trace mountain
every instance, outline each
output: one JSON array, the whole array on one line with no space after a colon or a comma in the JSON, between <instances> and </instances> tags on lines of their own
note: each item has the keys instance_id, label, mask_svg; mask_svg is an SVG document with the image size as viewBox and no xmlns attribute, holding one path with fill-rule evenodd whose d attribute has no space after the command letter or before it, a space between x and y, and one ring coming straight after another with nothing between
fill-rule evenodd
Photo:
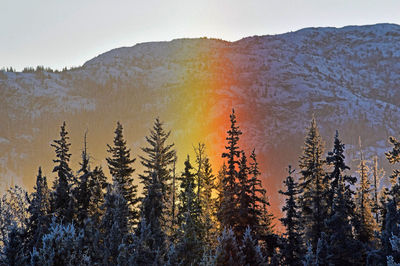
<instances>
[{"instance_id":1,"label":"mountain","mask_svg":"<svg viewBox=\"0 0 400 266\"><path fill-rule=\"evenodd\" d=\"M59 127L64 119L71 134L73 167L77 169L84 132L88 130L89 149L93 164L104 164L107 143L111 143L116 121L121 121L134 156L141 154L140 148L156 116L165 122L178 149L181 169L186 153L191 153L192 146L201 140L206 143L216 171L221 162L217 159L224 147L224 133L227 129L231 109L235 108L240 126L244 133L241 142L246 151L256 148L263 170L265 182L275 213L279 207L278 191L285 176L285 167L291 163L296 169L306 128L313 114L316 118L328 150L332 145L334 133L337 128L346 144L349 165L357 165L358 135L362 138L368 156L379 155L381 164L389 171L389 167L383 155L390 147L387 141L389 135L398 135L400 131L400 26L391 23L365 26L350 26L342 28L308 28L286 34L248 37L235 42L203 38L144 43L112 50L90 60L79 67L59 72L41 68L15 72L0 71L0 185L3 189L13 182L32 188L37 166L42 165L48 177L53 177L52 170L54 154L49 142L58 137ZM135 165L140 171L140 162Z\"/></svg>"}]
</instances>

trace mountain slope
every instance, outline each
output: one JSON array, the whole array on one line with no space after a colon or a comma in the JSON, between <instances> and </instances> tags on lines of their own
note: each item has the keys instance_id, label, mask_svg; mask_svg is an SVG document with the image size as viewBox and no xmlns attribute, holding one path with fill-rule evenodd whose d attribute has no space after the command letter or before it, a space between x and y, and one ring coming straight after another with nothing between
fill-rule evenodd
<instances>
[{"instance_id":1,"label":"mountain slope","mask_svg":"<svg viewBox=\"0 0 400 266\"><path fill-rule=\"evenodd\" d=\"M358 135L362 137L364 147L368 147L367 155L382 154L388 149L387 136L399 134L400 98L400 25L379 24L368 26L352 26L341 28L310 28L279 35L250 37L234 42L211 39L182 39L165 42L146 43L115 49L100 55L77 68L60 72L40 70L27 73L0 72L0 176L4 187L10 184L10 180L32 187L36 167L42 165L51 178L53 152L49 144L51 140L57 138L59 126L64 119L71 133L73 161L77 166L84 130L89 130L89 148L95 164L104 164L106 144L111 142L116 120L122 121L134 155L138 155L154 118L159 116L172 131L172 138L178 148L180 159L199 141L205 141L212 157L216 158L223 150L223 135L227 128L228 114L233 106L237 112L239 124L244 132L241 145L248 151L255 147L262 163L266 183L276 210L279 201L276 193L284 177L284 169L289 163L296 166L306 127L314 113L329 149L333 140L334 131L338 129L345 142L350 165L356 165ZM220 161L214 159L214 170L218 169Z\"/></svg>"}]
</instances>

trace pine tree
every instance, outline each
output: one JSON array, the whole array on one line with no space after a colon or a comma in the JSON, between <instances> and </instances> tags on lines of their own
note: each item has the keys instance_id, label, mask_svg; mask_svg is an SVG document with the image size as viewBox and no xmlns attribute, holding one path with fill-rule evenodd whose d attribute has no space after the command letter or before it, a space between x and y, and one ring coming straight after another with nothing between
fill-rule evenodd
<instances>
[{"instance_id":1,"label":"pine tree","mask_svg":"<svg viewBox=\"0 0 400 266\"><path fill-rule=\"evenodd\" d=\"M76 222L79 227L83 226L84 222L88 217L88 212L90 200L90 188L88 183L91 174L89 162L89 156L87 152L87 147L86 134L85 132L84 139L84 145L81 157L82 161L80 163L81 168L77 171L77 183L73 191L73 194L76 201L75 203L76 213Z\"/></svg>"},{"instance_id":2,"label":"pine tree","mask_svg":"<svg viewBox=\"0 0 400 266\"><path fill-rule=\"evenodd\" d=\"M238 177L238 170L239 165L240 151L238 145L239 137L242 133L237 125L236 116L234 110L232 110L232 114L230 116L230 121L231 123L230 128L227 132L227 137L226 139L228 143L225 147L227 151L221 155L223 158L227 158L227 170L225 175L222 180L222 186L223 190L221 196L219 210L217 215L220 222L223 227L229 227L233 228L236 226L237 214L237 198L236 196L238 192L236 181Z\"/></svg>"},{"instance_id":3,"label":"pine tree","mask_svg":"<svg viewBox=\"0 0 400 266\"><path fill-rule=\"evenodd\" d=\"M50 145L55 148L55 150L57 159L53 160L57 165L54 167L53 172L57 173L58 176L56 177L53 188L53 192L51 198L52 213L59 219L57 220L63 222L68 223L72 221L74 216L74 203L73 198L71 194L71 188L73 184L74 178L71 172L69 165L70 158L71 154L69 152L70 143L68 143L68 133L66 130L66 125L65 121L61 127L60 136L60 140L53 140L54 144Z\"/></svg>"},{"instance_id":4,"label":"pine tree","mask_svg":"<svg viewBox=\"0 0 400 266\"><path fill-rule=\"evenodd\" d=\"M178 232L178 237L176 247L176 255L179 261L185 265L199 264L203 252L202 248L203 244L202 241L203 225L201 222L201 211L196 192L196 181L195 179L196 175L192 172L193 168L190 162L189 155L185 162L185 167L184 171L179 179L181 184L179 197L180 201L178 220L180 225L180 229Z\"/></svg>"},{"instance_id":5,"label":"pine tree","mask_svg":"<svg viewBox=\"0 0 400 266\"><path fill-rule=\"evenodd\" d=\"M210 161L208 157L204 158L203 181L203 188L201 194L201 210L202 218L201 216L202 223L204 227L204 241L206 246L210 247L215 245L216 235L216 217L215 200L213 197L213 191L217 188L215 183L216 177L213 175Z\"/></svg>"},{"instance_id":6,"label":"pine tree","mask_svg":"<svg viewBox=\"0 0 400 266\"><path fill-rule=\"evenodd\" d=\"M242 256L240 261L240 265L256 266L267 265L266 261L261 252L261 248L257 245L257 241L253 238L250 227L247 227L245 232L243 236L242 247L241 245L240 249Z\"/></svg>"},{"instance_id":7,"label":"pine tree","mask_svg":"<svg viewBox=\"0 0 400 266\"><path fill-rule=\"evenodd\" d=\"M7 240L2 248L0 259L0 265L7 265L12 266L25 265L28 259L24 252L23 237L23 233L20 228L14 227L10 231Z\"/></svg>"},{"instance_id":8,"label":"pine tree","mask_svg":"<svg viewBox=\"0 0 400 266\"><path fill-rule=\"evenodd\" d=\"M41 244L41 240L43 235L47 233L49 224L50 224L50 219L49 215L50 211L50 193L48 188L47 181L46 177L42 175L41 167L39 167L38 174L36 180L36 186L34 187L34 191L31 196L31 199L28 211L30 215L27 224L26 234L25 237L26 249L30 251L35 247L38 248Z\"/></svg>"},{"instance_id":9,"label":"pine tree","mask_svg":"<svg viewBox=\"0 0 400 266\"><path fill-rule=\"evenodd\" d=\"M285 217L280 219L283 225L286 229L285 237L285 243L282 252L285 264L290 265L301 265L301 260L303 252L302 243L302 239L300 221L300 216L299 207L297 203L297 197L300 192L298 183L294 181L292 175L295 171L291 169L291 166L289 166L288 171L288 176L284 182L283 182L286 187L286 191L279 191L279 193L287 197L282 211L285 212Z\"/></svg>"},{"instance_id":10,"label":"pine tree","mask_svg":"<svg viewBox=\"0 0 400 266\"><path fill-rule=\"evenodd\" d=\"M394 200L390 200L387 204L387 208L386 215L384 221L384 226L381 235L381 248L382 254L384 258L391 255L394 261L400 261L400 252L393 249L390 240L392 236L400 236L400 231L398 225L399 225L400 217L399 213L397 209L396 204Z\"/></svg>"},{"instance_id":11,"label":"pine tree","mask_svg":"<svg viewBox=\"0 0 400 266\"><path fill-rule=\"evenodd\" d=\"M152 177L151 183L148 185L146 193L142 203L141 214L141 221L138 228L137 233L139 238L143 239L144 243L141 244L152 252L157 250L157 254L152 254L154 255L151 259L151 261L155 261L158 254L164 256L166 252L166 236L162 228L164 204L163 198L162 185L160 181L156 172L153 172ZM146 237L141 235L142 232L147 233ZM143 226L147 227L144 229L140 228Z\"/></svg>"},{"instance_id":12,"label":"pine tree","mask_svg":"<svg viewBox=\"0 0 400 266\"><path fill-rule=\"evenodd\" d=\"M103 214L102 208L100 207L104 204L105 196L104 189L108 187L107 179L101 167L96 167L91 173L89 177L88 184L90 195L88 209L88 214L95 226L96 225L100 224L100 220Z\"/></svg>"},{"instance_id":13,"label":"pine tree","mask_svg":"<svg viewBox=\"0 0 400 266\"><path fill-rule=\"evenodd\" d=\"M113 146L107 145L109 154L110 152L110 157L106 158L110 172L112 176L114 184L118 186L121 193L127 203L129 207L129 214L130 222L133 226L137 223L139 216L137 209L137 204L139 200L137 196L137 185L134 184L134 180L132 175L135 170L131 165L135 162L135 159L131 159L130 155L130 151L127 147L126 141L124 140L123 133L123 128L121 124L117 121L117 127L115 131L115 135L113 143Z\"/></svg>"},{"instance_id":14,"label":"pine tree","mask_svg":"<svg viewBox=\"0 0 400 266\"><path fill-rule=\"evenodd\" d=\"M34 249L31 258L32 265L66 265L70 266L77 265L92 265L89 257L86 253L86 251L82 244L84 235L82 230L78 231L73 224L57 224L54 218L49 229L49 233L43 236L43 243L40 249Z\"/></svg>"},{"instance_id":15,"label":"pine tree","mask_svg":"<svg viewBox=\"0 0 400 266\"><path fill-rule=\"evenodd\" d=\"M243 254L241 253L236 240L234 233L231 229L224 229L221 236L218 239L218 245L216 250L215 259L215 266L223 266L228 265L233 266L237 266L241 265L240 262Z\"/></svg>"},{"instance_id":16,"label":"pine tree","mask_svg":"<svg viewBox=\"0 0 400 266\"><path fill-rule=\"evenodd\" d=\"M304 234L306 242L310 241L314 250L316 249L318 240L321 234L324 230L324 219L327 213L327 202L326 198L327 182L325 177L324 168L325 162L322 157L323 153L323 145L321 137L318 130L315 118L313 118L306 137L303 150L303 154L300 158L300 165L302 177L302 181L301 185L302 193L299 200L300 200L302 211L302 224L304 227Z\"/></svg>"},{"instance_id":17,"label":"pine tree","mask_svg":"<svg viewBox=\"0 0 400 266\"><path fill-rule=\"evenodd\" d=\"M110 264L115 265L117 261L119 250L119 246L126 241L125 237L128 235L129 229L129 206L124 197L120 189L119 185L114 183L111 187L109 187L105 198L105 202L103 207L106 211L102 220L101 227L103 234L103 263L107 265Z\"/></svg>"},{"instance_id":18,"label":"pine tree","mask_svg":"<svg viewBox=\"0 0 400 266\"><path fill-rule=\"evenodd\" d=\"M145 156L140 156L142 165L145 167L144 174L140 175L141 182L143 185L144 195L149 193L150 186L153 186L153 180L154 182L153 174L156 174L157 185L159 187L161 195L159 195L162 200L161 210L160 208L161 215L157 217L163 229L167 230L168 224L168 220L172 216L167 208L170 199L171 187L171 166L173 165L175 157L175 152L173 149L174 144L166 144L170 135L170 132L166 133L163 128L163 124L156 118L153 128L150 132L150 136L145 137L149 146L141 149L145 154Z\"/></svg>"},{"instance_id":19,"label":"pine tree","mask_svg":"<svg viewBox=\"0 0 400 266\"><path fill-rule=\"evenodd\" d=\"M252 211L257 221L253 225L254 228L252 229L255 235L256 239L260 240L262 239L266 239L273 234L273 225L272 223L273 215L268 211L267 206L270 206L267 196L267 192L262 186L260 178L261 172L260 174L257 158L254 148L250 156L250 164L249 169L251 193L250 193L252 201Z\"/></svg>"},{"instance_id":20,"label":"pine tree","mask_svg":"<svg viewBox=\"0 0 400 266\"><path fill-rule=\"evenodd\" d=\"M400 204L400 170L398 169L394 169L392 175L390 176L392 185L390 192L390 193L393 198L396 205L399 206ZM394 137L389 137L389 142L394 146L391 151L385 153L386 157L388 160L390 164L395 164L399 162L400 162L400 142Z\"/></svg>"},{"instance_id":21,"label":"pine tree","mask_svg":"<svg viewBox=\"0 0 400 266\"><path fill-rule=\"evenodd\" d=\"M359 185L357 189L356 207L357 221L356 227L357 239L364 243L368 243L373 240L374 234L374 230L376 226L371 209L373 205L373 201L370 197L371 187L369 179L369 169L364 158L363 153L361 149L361 139L360 141L360 162L358 172L360 176L360 180Z\"/></svg>"},{"instance_id":22,"label":"pine tree","mask_svg":"<svg viewBox=\"0 0 400 266\"><path fill-rule=\"evenodd\" d=\"M322 231L321 236L318 241L316 252L316 265L325 266L329 266L328 257L329 244L326 238L327 238L326 234L323 232Z\"/></svg>"},{"instance_id":23,"label":"pine tree","mask_svg":"<svg viewBox=\"0 0 400 266\"><path fill-rule=\"evenodd\" d=\"M380 212L381 210L379 202L379 191L380 183L383 178L385 174L384 170L378 168L378 157L374 155L373 162L373 171L372 169L373 177L372 187L373 189L373 206L372 211L373 211L376 223L378 224L381 222L380 219Z\"/></svg>"},{"instance_id":24,"label":"pine tree","mask_svg":"<svg viewBox=\"0 0 400 266\"><path fill-rule=\"evenodd\" d=\"M180 183L180 192L179 197L180 203L178 217L178 223L181 224L186 218L185 216L187 212L191 216L191 220L200 227L200 217L201 211L199 203L197 200L195 178L195 174L192 172L193 168L190 162L189 155L185 162L185 166L184 171L179 179Z\"/></svg>"}]
</instances>

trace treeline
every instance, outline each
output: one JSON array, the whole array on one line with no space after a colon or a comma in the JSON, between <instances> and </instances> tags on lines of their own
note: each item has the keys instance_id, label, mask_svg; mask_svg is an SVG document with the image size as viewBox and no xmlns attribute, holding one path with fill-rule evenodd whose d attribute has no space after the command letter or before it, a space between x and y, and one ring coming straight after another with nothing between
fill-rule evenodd
<instances>
[{"instance_id":1,"label":"treeline","mask_svg":"<svg viewBox=\"0 0 400 266\"><path fill-rule=\"evenodd\" d=\"M140 149L144 155L134 158L123 135L123 126L117 122L113 143L107 146L107 162L110 178L106 176L101 166L92 166L85 135L79 170L75 172L70 169L69 138L65 123L61 126L60 137L51 144L55 151L54 168L55 180L50 188L39 166L33 193L29 194L18 186L10 188L0 201L0 228L1 264L8 265L393 265L400 260L399 217L398 208L400 197L399 169L390 176L393 185L387 188L381 184L385 174L378 167L376 157L371 170L360 147L360 161L357 176L353 176L345 162L345 148L336 132L332 151L325 154L323 142L314 119L308 129L299 165L298 178L290 165L282 193L285 198L283 209L284 217L279 220L287 231L282 235L275 233L266 190L261 184L259 168L255 151L246 154L239 146L241 133L233 110L226 136L226 149L222 154L225 163L217 171L213 171L204 143L194 147L195 158L186 158L183 171L178 174L176 152L162 123L157 118L146 139L147 146ZM389 163L400 162L400 142L392 137L393 150L386 153ZM145 169L138 175L133 167L137 158ZM139 181L143 189L142 193L137 192Z\"/></svg>"}]
</instances>

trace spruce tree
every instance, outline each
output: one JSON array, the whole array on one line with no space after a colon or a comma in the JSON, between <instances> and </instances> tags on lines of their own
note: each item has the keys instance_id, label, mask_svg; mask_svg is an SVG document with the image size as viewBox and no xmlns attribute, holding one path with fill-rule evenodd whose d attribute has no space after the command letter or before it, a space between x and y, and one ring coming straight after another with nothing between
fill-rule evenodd
<instances>
[{"instance_id":1,"label":"spruce tree","mask_svg":"<svg viewBox=\"0 0 400 266\"><path fill-rule=\"evenodd\" d=\"M168 139L170 135L170 132L165 132L162 121L161 123L157 117L149 136L146 136L146 140L149 146L141 149L145 154L144 156L140 156L141 162L145 169L143 174L140 175L140 180L143 185L144 195L149 194L149 190L151 186L154 186L153 182L156 180L157 186L160 190L156 193L161 193L160 198L162 199L161 210L160 208L161 215L157 217L163 229L167 230L169 220L172 216L167 207L169 205L171 189L171 182L172 176L170 171L175 159L175 152L173 149L174 144L168 144ZM156 179L153 178L154 173Z\"/></svg>"},{"instance_id":2,"label":"spruce tree","mask_svg":"<svg viewBox=\"0 0 400 266\"><path fill-rule=\"evenodd\" d=\"M210 161L207 156L204 160L203 188L201 194L201 210L202 218L201 216L202 223L204 227L204 241L206 246L210 247L215 245L216 235L216 217L215 200L213 197L213 193L216 189L216 185L215 182L216 178L212 172L212 167Z\"/></svg>"},{"instance_id":3,"label":"spruce tree","mask_svg":"<svg viewBox=\"0 0 400 266\"><path fill-rule=\"evenodd\" d=\"M180 201L178 217L178 223L181 224L186 220L188 215L190 216L190 222L194 224L197 229L197 237L201 237L200 234L202 232L201 215L201 209L196 193L195 174L192 172L193 168L190 162L189 155L185 162L185 166L184 171L179 179L180 183L180 188L179 201Z\"/></svg>"},{"instance_id":4,"label":"spruce tree","mask_svg":"<svg viewBox=\"0 0 400 266\"><path fill-rule=\"evenodd\" d=\"M254 148L250 156L250 162L249 171L251 192L252 210L257 220L254 224L252 229L255 235L255 238L259 240L267 238L273 234L273 225L272 223L273 215L268 211L267 206L270 206L267 196L267 191L262 186L260 178L261 173L259 169L257 158Z\"/></svg>"},{"instance_id":5,"label":"spruce tree","mask_svg":"<svg viewBox=\"0 0 400 266\"><path fill-rule=\"evenodd\" d=\"M249 175L249 169L247 163L247 158L244 152L242 150L241 155L239 162L239 167L237 187L237 202L238 200L237 213L238 215L236 224L234 228L234 232L236 233L237 237L243 236L248 226L252 229L258 227L259 223L259 218L257 211L258 211L257 204L253 195L253 185L251 182Z\"/></svg>"},{"instance_id":6,"label":"spruce tree","mask_svg":"<svg viewBox=\"0 0 400 266\"><path fill-rule=\"evenodd\" d=\"M291 169L291 166L289 166L288 171L288 176L284 182L283 182L286 187L286 191L279 191L279 193L287 197L285 201L285 205L283 206L282 211L285 212L285 216L282 218L280 220L286 229L284 246L282 252L283 257L285 264L290 265L301 265L301 260L303 252L302 233L301 235L300 216L299 207L297 202L297 198L300 192L298 183L293 179L292 175L295 171Z\"/></svg>"},{"instance_id":7,"label":"spruce tree","mask_svg":"<svg viewBox=\"0 0 400 266\"><path fill-rule=\"evenodd\" d=\"M152 179L145 192L145 197L143 200L141 208L141 221L137 230L138 237L144 241L141 245L152 252L157 252L157 254L153 253L153 257L149 258L151 261L155 261L158 256L164 256L166 253L166 235L162 229L163 215L164 205L162 188L162 184L158 178L157 172L152 172ZM146 236L141 236L142 232L146 234ZM142 228L143 225L147 228Z\"/></svg>"},{"instance_id":8,"label":"spruce tree","mask_svg":"<svg viewBox=\"0 0 400 266\"><path fill-rule=\"evenodd\" d=\"M237 196L238 190L237 186L236 181L238 177L238 171L240 155L240 151L238 145L239 137L242 133L239 128L236 124L237 123L236 116L233 109L229 119L231 123L230 128L227 132L227 136L226 139L228 143L225 147L227 151L222 154L222 158L227 158L227 170L222 180L222 189L223 189L221 197L220 202L219 210L217 215L222 227L233 228L236 226L237 216Z\"/></svg>"},{"instance_id":9,"label":"spruce tree","mask_svg":"<svg viewBox=\"0 0 400 266\"><path fill-rule=\"evenodd\" d=\"M390 192L391 195L397 207L398 206L400 205L400 170L398 169L394 169L392 175L390 176L392 185ZM394 146L391 151L386 152L385 154L390 164L395 164L399 162L400 162L400 142L394 137L389 137L389 142Z\"/></svg>"},{"instance_id":10,"label":"spruce tree","mask_svg":"<svg viewBox=\"0 0 400 266\"><path fill-rule=\"evenodd\" d=\"M113 146L107 145L109 150L106 150L110 153L110 157L106 158L108 165L114 184L119 187L120 192L129 206L129 214L130 222L133 226L138 222L139 214L137 210L137 204L139 200L137 196L137 185L134 184L134 180L132 175L135 170L131 165L135 162L135 159L131 159L130 153L130 149L127 148L126 142L123 136L123 128L121 124L117 121L117 127L115 131L115 136L113 142Z\"/></svg>"},{"instance_id":11,"label":"spruce tree","mask_svg":"<svg viewBox=\"0 0 400 266\"><path fill-rule=\"evenodd\" d=\"M256 266L267 265L266 261L261 252L260 246L257 245L257 241L253 238L252 233L250 227L247 227L245 232L243 236L242 245L240 248L241 254L242 256L240 262L241 265L252 265Z\"/></svg>"},{"instance_id":12,"label":"spruce tree","mask_svg":"<svg viewBox=\"0 0 400 266\"><path fill-rule=\"evenodd\" d=\"M361 147L361 139L360 142L360 162L358 171L360 178L357 190L356 207L356 212L357 218L356 229L357 239L364 243L368 243L372 241L374 237L374 230L376 227L375 221L372 212L373 202L371 198L371 187L369 177L369 173L370 171L366 163Z\"/></svg>"},{"instance_id":13,"label":"spruce tree","mask_svg":"<svg viewBox=\"0 0 400 266\"><path fill-rule=\"evenodd\" d=\"M381 223L380 219L380 215L381 209L379 199L379 191L381 180L383 180L385 173L383 169L379 169L378 166L378 157L374 155L373 162L373 167L372 171L373 175L372 185L373 193L373 206L372 211L373 211L376 223L379 224Z\"/></svg>"},{"instance_id":14,"label":"spruce tree","mask_svg":"<svg viewBox=\"0 0 400 266\"><path fill-rule=\"evenodd\" d=\"M77 183L73 190L73 194L75 199L76 217L76 222L79 227L83 226L84 222L88 217L88 212L90 200L90 188L88 183L91 174L89 162L89 156L87 152L87 147L86 134L85 132L84 139L84 145L81 156L82 161L80 163L81 168L77 171Z\"/></svg>"},{"instance_id":15,"label":"spruce tree","mask_svg":"<svg viewBox=\"0 0 400 266\"><path fill-rule=\"evenodd\" d=\"M48 188L47 181L46 177L42 175L41 167L39 167L38 174L36 180L36 186L34 187L34 191L31 195L31 200L28 209L30 215L27 223L26 236L25 234L26 250L31 251L34 247L38 248L41 244L41 240L43 235L47 233L50 222L50 193Z\"/></svg>"},{"instance_id":16,"label":"spruce tree","mask_svg":"<svg viewBox=\"0 0 400 266\"><path fill-rule=\"evenodd\" d=\"M301 194L300 199L302 214L302 223L304 230L306 243L310 241L314 250L316 249L318 240L321 234L324 230L324 220L327 214L327 201L326 197L327 181L325 177L324 168L325 162L322 157L324 148L322 140L318 130L315 118L313 118L306 137L303 150L303 154L300 158L300 167L302 176L301 183L302 194Z\"/></svg>"},{"instance_id":17,"label":"spruce tree","mask_svg":"<svg viewBox=\"0 0 400 266\"><path fill-rule=\"evenodd\" d=\"M103 263L106 265L115 265L117 261L119 250L119 246L127 240L124 238L128 235L129 229L129 206L124 197L122 193L118 184L115 183L111 186L109 186L105 199L104 207L105 213L101 223L101 229L103 233Z\"/></svg>"},{"instance_id":18,"label":"spruce tree","mask_svg":"<svg viewBox=\"0 0 400 266\"><path fill-rule=\"evenodd\" d=\"M70 158L71 154L69 152L70 143L68 143L68 133L66 130L66 124L65 121L61 127L60 136L60 140L54 140L51 146L55 148L56 155L57 159L53 160L56 165L53 170L53 172L57 173L53 188L53 192L51 198L52 213L56 216L58 220L67 223L72 222L74 215L74 202L73 198L71 194L71 188L74 182L74 178L71 172L69 165Z\"/></svg>"},{"instance_id":19,"label":"spruce tree","mask_svg":"<svg viewBox=\"0 0 400 266\"><path fill-rule=\"evenodd\" d=\"M236 239L234 232L230 229L224 229L221 236L218 239L218 243L215 256L215 266L223 266L227 265L232 266L239 266L243 255L240 251Z\"/></svg>"}]
</instances>

